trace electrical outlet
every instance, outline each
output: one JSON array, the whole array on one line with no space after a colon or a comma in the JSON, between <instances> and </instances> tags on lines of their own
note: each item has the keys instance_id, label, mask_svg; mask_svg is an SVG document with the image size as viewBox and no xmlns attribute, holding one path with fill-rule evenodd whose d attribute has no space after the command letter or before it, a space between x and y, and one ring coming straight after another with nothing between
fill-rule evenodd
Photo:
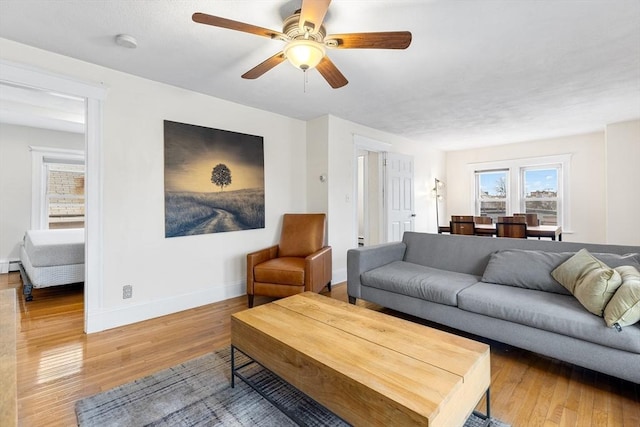
<instances>
[{"instance_id":1,"label":"electrical outlet","mask_svg":"<svg viewBox=\"0 0 640 427\"><path fill-rule=\"evenodd\" d=\"M132 297L132 286L130 285L124 285L123 288L123 299L133 298Z\"/></svg>"}]
</instances>

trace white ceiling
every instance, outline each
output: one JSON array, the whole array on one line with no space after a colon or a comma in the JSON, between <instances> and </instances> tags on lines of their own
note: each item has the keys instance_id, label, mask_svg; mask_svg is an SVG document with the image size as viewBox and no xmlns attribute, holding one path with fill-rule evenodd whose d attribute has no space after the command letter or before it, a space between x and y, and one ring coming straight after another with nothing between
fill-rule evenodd
<instances>
[{"instance_id":1,"label":"white ceiling","mask_svg":"<svg viewBox=\"0 0 640 427\"><path fill-rule=\"evenodd\" d=\"M328 33L407 30L414 35L408 50L329 50L329 56L350 82L342 89L331 89L315 69L309 72L305 92L303 73L285 62L254 81L239 76L283 48L282 42L244 33L192 23L191 14L202 12L281 31L282 20L300 6L300 0L213 1L209 0L110 0L1 0L0 5L0 37L2 37L125 72L303 120L328 114L448 150L545 138L603 130L608 123L640 118L640 1L636 0L367 0L333 0L324 23ZM138 39L138 49L128 49L115 45L114 36L123 32Z\"/></svg>"}]
</instances>

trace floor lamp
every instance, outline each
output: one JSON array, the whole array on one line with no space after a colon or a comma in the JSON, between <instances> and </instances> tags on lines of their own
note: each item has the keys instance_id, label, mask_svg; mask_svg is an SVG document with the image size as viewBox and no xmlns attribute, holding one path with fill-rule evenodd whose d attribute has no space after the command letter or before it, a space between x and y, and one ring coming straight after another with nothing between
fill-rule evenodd
<instances>
[{"instance_id":1,"label":"floor lamp","mask_svg":"<svg viewBox=\"0 0 640 427\"><path fill-rule=\"evenodd\" d=\"M435 198L436 212L436 219L437 227L439 227L439 201L443 199L442 192L443 186L444 188L444 183L437 178L435 178L435 184L433 189L432 192Z\"/></svg>"}]
</instances>

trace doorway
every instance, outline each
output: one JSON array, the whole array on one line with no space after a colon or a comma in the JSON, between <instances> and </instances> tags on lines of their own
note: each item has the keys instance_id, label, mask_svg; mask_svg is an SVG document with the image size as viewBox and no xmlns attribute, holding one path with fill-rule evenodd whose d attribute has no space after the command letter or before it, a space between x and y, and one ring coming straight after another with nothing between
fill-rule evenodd
<instances>
[{"instance_id":1,"label":"doorway","mask_svg":"<svg viewBox=\"0 0 640 427\"><path fill-rule=\"evenodd\" d=\"M101 129L102 113L102 102L106 94L104 87L75 80L66 76L58 75L19 64L0 60L0 85L7 85L15 87L33 89L82 99L85 107L85 118L84 157L86 168L85 196L86 194L85 209L86 220L85 229L85 242L92 244L85 244L85 256L84 329L86 333L102 330L99 319L102 289L102 250L103 246L102 231L102 210L101 179L102 173L100 156L102 141Z\"/></svg>"},{"instance_id":2,"label":"doorway","mask_svg":"<svg viewBox=\"0 0 640 427\"><path fill-rule=\"evenodd\" d=\"M391 144L386 143L355 134L353 138L355 150L354 155L354 198L357 202L354 212L355 238L359 247L400 240L404 231L413 231L415 222L413 157L390 152L393 148Z\"/></svg>"},{"instance_id":3,"label":"doorway","mask_svg":"<svg viewBox=\"0 0 640 427\"><path fill-rule=\"evenodd\" d=\"M373 245L380 243L384 240L382 219L383 215L382 208L383 204L381 199L382 193L381 163L382 153L360 149L362 150L358 150L357 165L357 199L358 221L358 247Z\"/></svg>"}]
</instances>

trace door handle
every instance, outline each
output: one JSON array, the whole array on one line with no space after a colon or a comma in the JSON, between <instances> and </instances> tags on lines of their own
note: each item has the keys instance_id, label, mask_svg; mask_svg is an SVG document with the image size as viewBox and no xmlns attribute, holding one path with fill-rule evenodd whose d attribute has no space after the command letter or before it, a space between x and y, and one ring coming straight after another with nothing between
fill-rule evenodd
<instances>
[{"instance_id":1,"label":"door handle","mask_svg":"<svg viewBox=\"0 0 640 427\"><path fill-rule=\"evenodd\" d=\"M416 214L414 213L410 215L412 216L410 217L416 217Z\"/></svg>"}]
</instances>

